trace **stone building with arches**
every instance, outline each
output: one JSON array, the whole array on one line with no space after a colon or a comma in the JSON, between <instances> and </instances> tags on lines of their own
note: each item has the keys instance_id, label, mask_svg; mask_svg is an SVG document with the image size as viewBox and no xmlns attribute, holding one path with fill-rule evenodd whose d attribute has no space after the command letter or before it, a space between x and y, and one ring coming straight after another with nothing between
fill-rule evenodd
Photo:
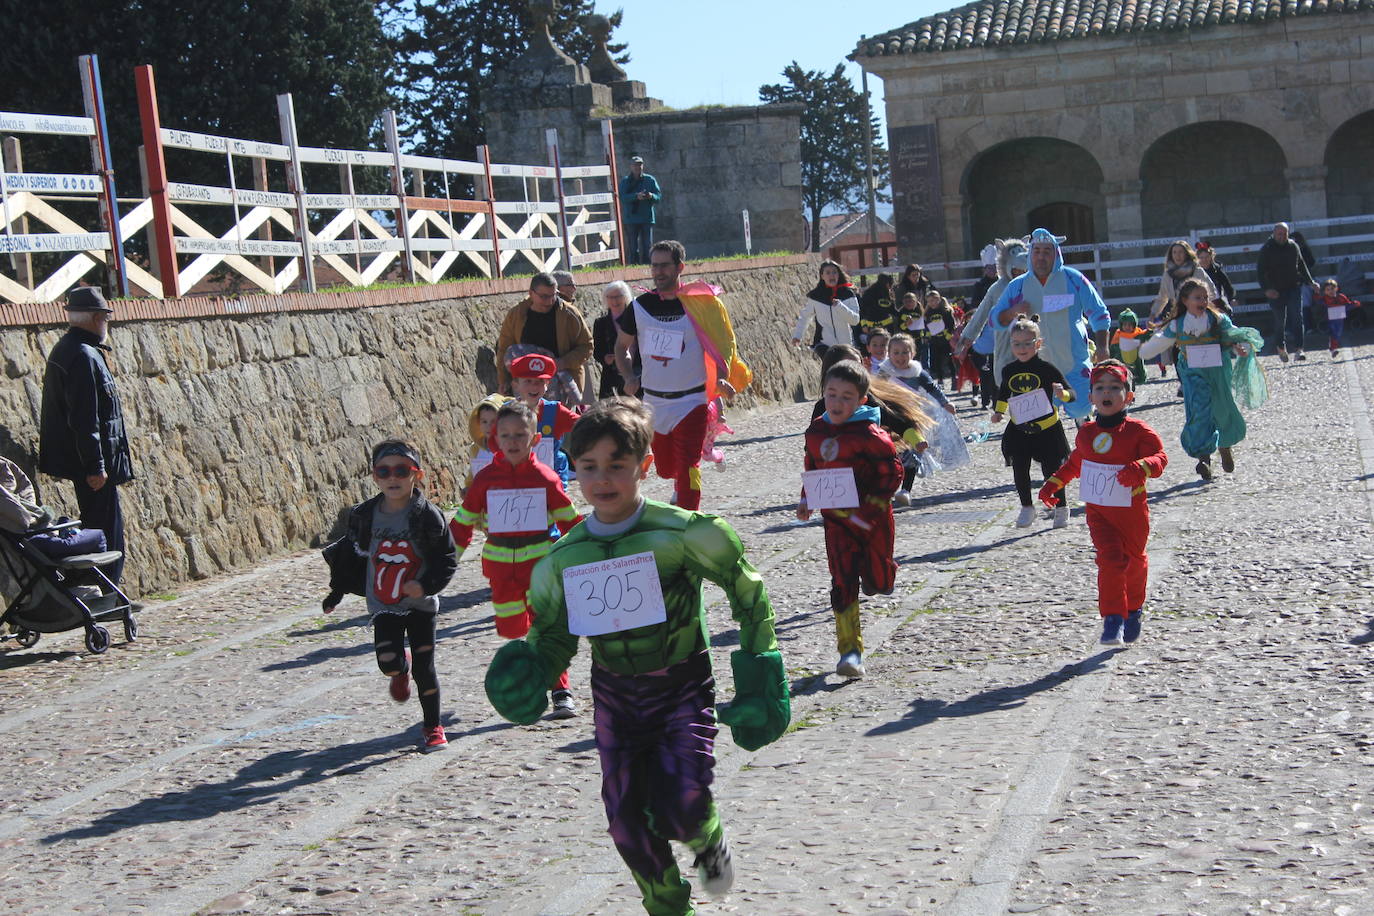
<instances>
[{"instance_id":1,"label":"stone building with arches","mask_svg":"<svg viewBox=\"0 0 1374 916\"><path fill-rule=\"evenodd\" d=\"M861 41L851 58L884 83L898 243L903 256L935 262L970 258L990 239L1046 225L1079 244L1186 234L1194 227L1240 225L1374 213L1374 0L981 0Z\"/></svg>"}]
</instances>

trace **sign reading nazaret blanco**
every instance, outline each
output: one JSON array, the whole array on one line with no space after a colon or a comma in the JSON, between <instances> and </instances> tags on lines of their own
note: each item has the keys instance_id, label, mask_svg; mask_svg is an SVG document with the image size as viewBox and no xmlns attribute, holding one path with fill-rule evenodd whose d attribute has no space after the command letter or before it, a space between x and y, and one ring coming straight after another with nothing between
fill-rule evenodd
<instances>
[{"instance_id":1,"label":"sign reading nazaret blanco","mask_svg":"<svg viewBox=\"0 0 1374 916\"><path fill-rule=\"evenodd\" d=\"M897 244L900 250L909 251L917 247L944 244L944 216L941 195L941 182L937 130L934 124L896 126L889 129L891 176Z\"/></svg>"}]
</instances>

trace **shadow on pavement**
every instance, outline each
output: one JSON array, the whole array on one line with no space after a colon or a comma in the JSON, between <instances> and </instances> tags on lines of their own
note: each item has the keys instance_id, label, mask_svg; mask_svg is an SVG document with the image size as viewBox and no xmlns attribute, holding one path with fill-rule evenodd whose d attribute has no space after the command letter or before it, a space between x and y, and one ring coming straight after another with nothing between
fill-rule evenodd
<instances>
[{"instance_id":1,"label":"shadow on pavement","mask_svg":"<svg viewBox=\"0 0 1374 916\"><path fill-rule=\"evenodd\" d=\"M1024 539L1038 536L1048 530L1042 527L1038 528L1021 529L1027 533L1010 536L986 545L973 544L931 552L926 554L897 556L895 559L899 567L912 563L931 562L940 562L986 552Z\"/></svg>"},{"instance_id":2,"label":"shadow on pavement","mask_svg":"<svg viewBox=\"0 0 1374 916\"><path fill-rule=\"evenodd\" d=\"M277 752L247 764L233 776L220 782L207 782L187 789L142 799L130 805L107 812L88 825L45 836L40 841L46 845L72 840L114 835L124 829L147 824L205 820L240 809L276 802L300 787L337 777L355 774L396 759L414 748L418 734L413 728L403 732L372 738L364 741L313 749L300 748Z\"/></svg>"},{"instance_id":3,"label":"shadow on pavement","mask_svg":"<svg viewBox=\"0 0 1374 916\"><path fill-rule=\"evenodd\" d=\"M874 737L899 733L933 723L938 720L971 716L997 711L1013 709L1023 705L1030 696L1055 688L1076 676L1087 674L1100 668L1119 650L1108 650L1076 663L1066 665L1059 670L1025 684L988 690L954 702L930 699L918 699L911 702L912 710L899 719L873 728L864 734Z\"/></svg>"},{"instance_id":4,"label":"shadow on pavement","mask_svg":"<svg viewBox=\"0 0 1374 916\"><path fill-rule=\"evenodd\" d=\"M914 498L909 509L903 511L919 510L925 508L929 508L953 502L968 502L980 499L992 497L1014 492L1014 484L1008 483L999 486L960 490Z\"/></svg>"},{"instance_id":5,"label":"shadow on pavement","mask_svg":"<svg viewBox=\"0 0 1374 916\"><path fill-rule=\"evenodd\" d=\"M761 436L745 438L730 438L722 439L717 442L727 453L733 447L747 445L762 442L768 442L804 436L805 430L797 432L777 435Z\"/></svg>"},{"instance_id":6,"label":"shadow on pavement","mask_svg":"<svg viewBox=\"0 0 1374 916\"><path fill-rule=\"evenodd\" d=\"M1374 617L1366 622L1367 632L1354 637L1350 640L1350 644L1355 645L1362 645L1374 642Z\"/></svg>"},{"instance_id":7,"label":"shadow on pavement","mask_svg":"<svg viewBox=\"0 0 1374 916\"><path fill-rule=\"evenodd\" d=\"M6 649L0 652L0 670L10 670L34 664L67 660L76 657L77 652L67 651L50 652L44 651L30 652L16 646L12 649Z\"/></svg>"},{"instance_id":8,"label":"shadow on pavement","mask_svg":"<svg viewBox=\"0 0 1374 916\"><path fill-rule=\"evenodd\" d=\"M1180 495L1184 495L1195 490L1200 490L1210 485L1208 481L1197 478L1188 481L1176 484L1160 491L1150 492L1148 497L1151 504L1161 502Z\"/></svg>"}]
</instances>

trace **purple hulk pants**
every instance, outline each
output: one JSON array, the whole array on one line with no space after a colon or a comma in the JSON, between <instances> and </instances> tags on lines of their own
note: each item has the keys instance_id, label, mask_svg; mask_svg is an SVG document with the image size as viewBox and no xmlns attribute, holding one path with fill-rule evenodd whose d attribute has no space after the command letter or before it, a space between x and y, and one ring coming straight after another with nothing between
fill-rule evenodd
<instances>
[{"instance_id":1,"label":"purple hulk pants","mask_svg":"<svg viewBox=\"0 0 1374 916\"><path fill-rule=\"evenodd\" d=\"M687 842L697 839L716 817L710 789L714 765L715 714L714 681L707 652L700 652L659 673L620 676L594 664L591 677L596 742L603 770L602 796L612 839L624 862L639 875L656 878L676 864L668 840Z\"/></svg>"}]
</instances>

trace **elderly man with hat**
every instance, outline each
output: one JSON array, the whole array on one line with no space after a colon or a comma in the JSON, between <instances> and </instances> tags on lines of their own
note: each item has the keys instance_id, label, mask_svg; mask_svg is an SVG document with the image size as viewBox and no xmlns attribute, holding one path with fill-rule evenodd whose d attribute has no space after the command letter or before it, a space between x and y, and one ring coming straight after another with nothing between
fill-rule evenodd
<instances>
[{"instance_id":1,"label":"elderly man with hat","mask_svg":"<svg viewBox=\"0 0 1374 916\"><path fill-rule=\"evenodd\" d=\"M640 156L632 156L630 173L620 180L619 189L626 251L630 263L645 264L649 263L649 253L653 243L653 232L656 219L656 206L662 197L660 186L654 177L644 172L644 161Z\"/></svg>"},{"instance_id":2,"label":"elderly man with hat","mask_svg":"<svg viewBox=\"0 0 1374 916\"><path fill-rule=\"evenodd\" d=\"M69 292L66 307L69 329L48 354L43 387L40 424L39 471L73 481L83 528L103 530L109 550L121 552L121 558L104 571L117 584L122 576L124 544L123 520L117 488L135 477L115 380L106 362L108 327L112 312L98 288L80 287Z\"/></svg>"}]
</instances>

